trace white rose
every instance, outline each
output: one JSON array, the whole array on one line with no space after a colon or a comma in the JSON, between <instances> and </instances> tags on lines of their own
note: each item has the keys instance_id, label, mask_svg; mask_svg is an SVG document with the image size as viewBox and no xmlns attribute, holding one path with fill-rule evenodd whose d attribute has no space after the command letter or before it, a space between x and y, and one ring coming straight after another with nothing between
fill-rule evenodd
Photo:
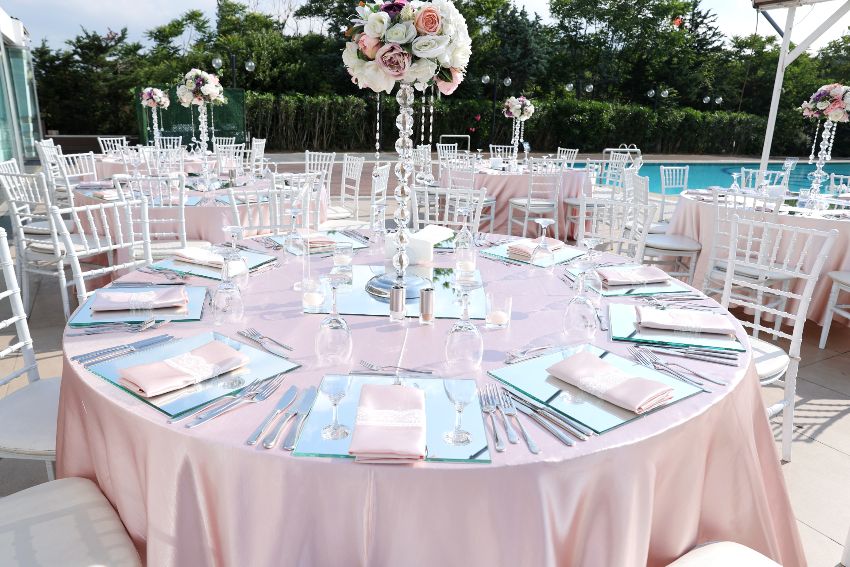
<instances>
[{"instance_id":1,"label":"white rose","mask_svg":"<svg viewBox=\"0 0 850 567\"><path fill-rule=\"evenodd\" d=\"M849 92L845 94L843 98L843 102L846 103L844 104L850 106L850 92Z\"/></svg>"},{"instance_id":2,"label":"white rose","mask_svg":"<svg viewBox=\"0 0 850 567\"><path fill-rule=\"evenodd\" d=\"M375 92L379 92L383 91L389 94L391 93L396 81L392 76L388 75L376 61L369 61L364 64L362 72L362 77L367 86Z\"/></svg>"},{"instance_id":3,"label":"white rose","mask_svg":"<svg viewBox=\"0 0 850 567\"><path fill-rule=\"evenodd\" d=\"M404 82L417 84L417 89L421 91L424 89L424 85L431 81L437 71L437 65L433 61L426 59L419 59L412 64L403 78ZM423 88L418 88L421 83Z\"/></svg>"},{"instance_id":4,"label":"white rose","mask_svg":"<svg viewBox=\"0 0 850 567\"><path fill-rule=\"evenodd\" d=\"M822 101L824 100L820 101L816 104L817 109L822 110L826 109L830 104L830 102L828 101Z\"/></svg>"},{"instance_id":5,"label":"white rose","mask_svg":"<svg viewBox=\"0 0 850 567\"><path fill-rule=\"evenodd\" d=\"M377 39L381 39L386 31L387 27L390 22L390 18L388 14L384 12L378 12L370 14L364 28L364 33Z\"/></svg>"},{"instance_id":6,"label":"white rose","mask_svg":"<svg viewBox=\"0 0 850 567\"><path fill-rule=\"evenodd\" d=\"M834 122L843 122L847 121L847 116L846 111L841 109L836 109L838 110L834 110L828 114L828 119Z\"/></svg>"},{"instance_id":7,"label":"white rose","mask_svg":"<svg viewBox=\"0 0 850 567\"><path fill-rule=\"evenodd\" d=\"M357 54L358 50L358 45L354 42L347 42L344 50L342 56L343 61L346 67L353 68L360 60Z\"/></svg>"},{"instance_id":8,"label":"white rose","mask_svg":"<svg viewBox=\"0 0 850 567\"><path fill-rule=\"evenodd\" d=\"M219 93L218 93L215 85L210 84L206 84L201 87L201 93L211 98L215 98Z\"/></svg>"},{"instance_id":9,"label":"white rose","mask_svg":"<svg viewBox=\"0 0 850 567\"><path fill-rule=\"evenodd\" d=\"M394 25L385 31L385 42L390 43L405 44L410 42L417 36L417 32L414 26L411 22L403 22Z\"/></svg>"},{"instance_id":10,"label":"white rose","mask_svg":"<svg viewBox=\"0 0 850 567\"><path fill-rule=\"evenodd\" d=\"M458 44L452 52L450 66L461 69L465 69L469 62L471 54L471 44Z\"/></svg>"},{"instance_id":11,"label":"white rose","mask_svg":"<svg viewBox=\"0 0 850 567\"><path fill-rule=\"evenodd\" d=\"M373 13L371 9L365 6L357 6L355 9L357 14L359 22L366 22L369 16Z\"/></svg>"},{"instance_id":12,"label":"white rose","mask_svg":"<svg viewBox=\"0 0 850 567\"><path fill-rule=\"evenodd\" d=\"M426 35L415 38L412 43L412 53L416 56L422 58L433 59L438 57L444 53L449 41L449 37L442 35Z\"/></svg>"},{"instance_id":13,"label":"white rose","mask_svg":"<svg viewBox=\"0 0 850 567\"><path fill-rule=\"evenodd\" d=\"M834 98L838 98L842 96L843 94L843 87L839 86L834 88L830 91L830 95Z\"/></svg>"}]
</instances>

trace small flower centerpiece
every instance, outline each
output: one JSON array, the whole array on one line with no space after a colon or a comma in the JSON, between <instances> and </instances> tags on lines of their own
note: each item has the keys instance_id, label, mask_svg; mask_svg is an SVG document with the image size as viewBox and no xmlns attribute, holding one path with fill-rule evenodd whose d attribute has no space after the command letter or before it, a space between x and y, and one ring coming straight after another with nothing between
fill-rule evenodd
<instances>
[{"instance_id":1,"label":"small flower centerpiece","mask_svg":"<svg viewBox=\"0 0 850 567\"><path fill-rule=\"evenodd\" d=\"M534 114L535 108L531 101L523 96L518 97L510 97L505 100L503 107L503 113L505 117L513 120L512 137L511 143L514 147L516 152L519 144L524 141L524 123Z\"/></svg>"},{"instance_id":2,"label":"small flower centerpiece","mask_svg":"<svg viewBox=\"0 0 850 567\"><path fill-rule=\"evenodd\" d=\"M812 181L811 191L814 195L820 192L820 188L827 176L823 169L825 162L830 160L837 124L850 121L850 87L836 83L821 86L812 96L799 107L804 117L812 118L817 121L809 163L815 163L815 149L821 121L824 120L820 149L817 155L816 170L808 175Z\"/></svg>"},{"instance_id":3,"label":"small flower centerpiece","mask_svg":"<svg viewBox=\"0 0 850 567\"><path fill-rule=\"evenodd\" d=\"M140 101L142 106L151 109L152 119L152 127L155 144L158 146L161 133L159 128L158 113L170 106L170 99L168 94L160 89L152 87L146 87L140 94Z\"/></svg>"}]
</instances>

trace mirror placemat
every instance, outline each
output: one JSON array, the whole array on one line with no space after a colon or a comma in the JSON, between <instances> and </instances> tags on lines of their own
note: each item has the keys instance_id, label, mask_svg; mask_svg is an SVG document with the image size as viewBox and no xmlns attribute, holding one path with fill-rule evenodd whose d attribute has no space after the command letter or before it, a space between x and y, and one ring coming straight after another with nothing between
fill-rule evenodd
<instances>
[{"instance_id":1,"label":"mirror placemat","mask_svg":"<svg viewBox=\"0 0 850 567\"><path fill-rule=\"evenodd\" d=\"M185 290L189 300L188 306L184 308L176 307L156 309L144 309L105 311L92 311L91 306L97 294L103 291L132 294L148 292L157 289L162 289L167 286L147 286L141 285L137 287L109 287L98 290L90 297L86 301L81 308L76 311L69 322L70 327L82 327L115 322L141 323L151 318L157 321L169 321L173 322L188 321L197 321L201 319L207 292L207 287L191 286L179 286Z\"/></svg>"},{"instance_id":2,"label":"mirror placemat","mask_svg":"<svg viewBox=\"0 0 850 567\"><path fill-rule=\"evenodd\" d=\"M180 261L174 258L169 258L155 262L152 266L154 269L163 268L185 274L216 280L221 280L221 269L216 267ZM257 252L241 250L237 250L243 259L244 257L250 272L265 264L273 262L278 259L274 256Z\"/></svg>"},{"instance_id":3,"label":"mirror placemat","mask_svg":"<svg viewBox=\"0 0 850 567\"><path fill-rule=\"evenodd\" d=\"M299 367L298 364L213 332L208 332L191 337L168 342L159 346L93 365L87 369L98 376L112 383L122 390L171 417L190 411L211 401L245 388L257 380L263 380ZM214 378L174 391L150 398L146 398L125 388L119 384L121 369L137 365L155 362L190 351L212 341L221 342L247 355L251 360L246 366Z\"/></svg>"},{"instance_id":4,"label":"mirror placemat","mask_svg":"<svg viewBox=\"0 0 850 567\"><path fill-rule=\"evenodd\" d=\"M673 389L673 397L670 403L674 403L700 392L698 388L597 347L589 345L580 345L487 372L493 377L519 391L556 412L583 424L595 432L600 434L648 414L661 410L669 404L640 415L610 403L565 382L549 375L545 369L585 348L610 364L636 377L644 378L664 383Z\"/></svg>"},{"instance_id":5,"label":"mirror placemat","mask_svg":"<svg viewBox=\"0 0 850 567\"><path fill-rule=\"evenodd\" d=\"M338 231L329 231L320 233L336 242L352 244L352 248L356 250L368 248L368 245L354 238L348 236ZM271 239L283 246L285 245L286 235L274 235L269 237ZM316 254L325 254L333 252L332 246L311 251L311 255ZM298 256L303 255L303 251L289 247L288 246L287 251L292 254Z\"/></svg>"},{"instance_id":6,"label":"mirror placemat","mask_svg":"<svg viewBox=\"0 0 850 567\"><path fill-rule=\"evenodd\" d=\"M692 288L680 280L674 278L670 278L665 282L640 285L607 286L603 285L601 291L601 295L605 297L636 296L643 296L670 293L674 293L693 292ZM569 267L565 270L570 278L574 281L582 271L575 267ZM622 266L615 266L619 269L636 269L642 267L638 265L626 265ZM589 282L589 287L600 294L599 286L592 282Z\"/></svg>"},{"instance_id":7,"label":"mirror placemat","mask_svg":"<svg viewBox=\"0 0 850 567\"><path fill-rule=\"evenodd\" d=\"M574 247L566 245L554 252L554 263L547 262L545 263L535 263L523 260L508 254L508 247L518 241L513 242L490 247L481 251L481 254L489 256L532 265L539 267L549 267L556 265L567 263L581 256L585 255L584 251Z\"/></svg>"},{"instance_id":8,"label":"mirror placemat","mask_svg":"<svg viewBox=\"0 0 850 567\"><path fill-rule=\"evenodd\" d=\"M426 414L427 462L491 463L483 416L476 393L465 408L462 415L462 428L470 433L471 440L469 444L461 446L448 445L443 438L445 433L453 430L456 412L444 389L443 379L431 377L400 377L401 385L420 388L425 392ZM395 377L372 375L352 375L348 392L338 406L338 421L352 432L345 438L336 441L322 438L322 429L332 422L332 406L321 387L305 423L293 454L304 457L354 458L348 451L354 429L362 384L394 384Z\"/></svg>"}]
</instances>

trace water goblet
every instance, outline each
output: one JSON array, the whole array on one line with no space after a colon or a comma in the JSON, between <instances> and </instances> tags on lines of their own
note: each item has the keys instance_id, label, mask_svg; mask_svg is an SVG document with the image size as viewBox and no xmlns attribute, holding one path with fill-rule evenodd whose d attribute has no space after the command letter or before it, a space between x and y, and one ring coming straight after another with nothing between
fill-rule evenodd
<instances>
[{"instance_id":1,"label":"water goblet","mask_svg":"<svg viewBox=\"0 0 850 567\"><path fill-rule=\"evenodd\" d=\"M453 430L445 433L443 437L444 441L449 445L458 446L468 445L472 439L471 433L462 429L462 415L465 407L471 403L476 392L476 384L474 380L464 379L444 379L443 382L445 392L449 400L454 407L456 413L455 422Z\"/></svg>"},{"instance_id":2,"label":"water goblet","mask_svg":"<svg viewBox=\"0 0 850 567\"><path fill-rule=\"evenodd\" d=\"M238 226L225 226L224 230L229 236L230 246L226 246L222 248L223 265L227 265L231 278L237 286L240 292L245 292L248 286L249 280L249 268L245 259L241 254L237 246L237 242L241 236L243 230Z\"/></svg>"},{"instance_id":3,"label":"water goblet","mask_svg":"<svg viewBox=\"0 0 850 567\"><path fill-rule=\"evenodd\" d=\"M212 298L212 305L214 325L218 326L228 324L235 324L241 321L244 315L244 303L238 286L234 280L231 270L237 266L224 262L222 266L221 277L221 281L217 287Z\"/></svg>"},{"instance_id":4,"label":"water goblet","mask_svg":"<svg viewBox=\"0 0 850 567\"><path fill-rule=\"evenodd\" d=\"M457 207L457 214L461 216L463 220L463 224L461 229L455 237L454 246L456 250L460 248L474 248L474 236L468 225L469 216L473 208L464 204Z\"/></svg>"},{"instance_id":5,"label":"water goblet","mask_svg":"<svg viewBox=\"0 0 850 567\"><path fill-rule=\"evenodd\" d=\"M571 299L565 311L564 317L563 334L566 346L585 343L591 343L595 337L598 330L598 324L597 313L595 307L589 298L583 294L578 294Z\"/></svg>"},{"instance_id":6,"label":"water goblet","mask_svg":"<svg viewBox=\"0 0 850 567\"><path fill-rule=\"evenodd\" d=\"M741 172L731 174L733 179L732 184L729 189L729 193L737 193L741 192L741 188L739 182L740 177L741 179Z\"/></svg>"},{"instance_id":7,"label":"water goblet","mask_svg":"<svg viewBox=\"0 0 850 567\"><path fill-rule=\"evenodd\" d=\"M537 245L532 252L531 259L531 263L536 266L544 269L546 273L551 275L554 271L555 259L554 251L549 247L546 236L548 229L555 221L549 218L535 218L534 221L540 228L540 238Z\"/></svg>"},{"instance_id":8,"label":"water goblet","mask_svg":"<svg viewBox=\"0 0 850 567\"><path fill-rule=\"evenodd\" d=\"M315 342L316 352L320 359L325 361L329 364L342 364L350 358L353 347L351 331L347 321L338 315L337 304L337 287L346 280L338 274L331 274L326 278L331 289L332 299L330 313L322 321Z\"/></svg>"},{"instance_id":9,"label":"water goblet","mask_svg":"<svg viewBox=\"0 0 850 567\"><path fill-rule=\"evenodd\" d=\"M448 365L460 371L472 371L480 367L483 356L483 340L478 329L469 319L469 292L481 286L479 282L472 280L455 280L455 286L461 292L461 303L462 307L461 318L453 325L448 334L445 346L445 355Z\"/></svg>"},{"instance_id":10,"label":"water goblet","mask_svg":"<svg viewBox=\"0 0 850 567\"><path fill-rule=\"evenodd\" d=\"M348 437L350 431L346 426L339 423L338 416L338 406L347 394L350 386L350 377L347 375L328 375L323 378L320 387L320 392L329 398L332 408L332 423L322 428L321 433L322 438L328 440L339 440Z\"/></svg>"}]
</instances>

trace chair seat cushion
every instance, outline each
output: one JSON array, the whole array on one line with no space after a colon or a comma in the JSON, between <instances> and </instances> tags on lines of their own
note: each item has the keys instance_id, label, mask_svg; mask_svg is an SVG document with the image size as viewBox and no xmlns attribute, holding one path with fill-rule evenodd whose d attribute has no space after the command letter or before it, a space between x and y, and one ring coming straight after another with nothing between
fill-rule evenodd
<instances>
[{"instance_id":1,"label":"chair seat cushion","mask_svg":"<svg viewBox=\"0 0 850 567\"><path fill-rule=\"evenodd\" d=\"M84 478L67 478L38 485L0 499L0 565L23 565L43 567L78 567L99 565L114 567L139 567L143 564L118 515L94 483Z\"/></svg>"},{"instance_id":2,"label":"chair seat cushion","mask_svg":"<svg viewBox=\"0 0 850 567\"><path fill-rule=\"evenodd\" d=\"M850 286L850 271L834 271L828 273L828 276L835 282L845 286Z\"/></svg>"},{"instance_id":3,"label":"chair seat cushion","mask_svg":"<svg viewBox=\"0 0 850 567\"><path fill-rule=\"evenodd\" d=\"M551 209L556 207L555 202L550 200L540 199L516 198L509 199L510 204L518 207L534 209Z\"/></svg>"},{"instance_id":4,"label":"chair seat cushion","mask_svg":"<svg viewBox=\"0 0 850 567\"><path fill-rule=\"evenodd\" d=\"M784 374L790 363L790 358L784 350L773 342L765 341L760 339L750 338L750 341L753 352L753 356L759 378L762 380L775 377Z\"/></svg>"},{"instance_id":5,"label":"chair seat cushion","mask_svg":"<svg viewBox=\"0 0 850 567\"><path fill-rule=\"evenodd\" d=\"M669 234L648 234L646 238L646 248L667 251L698 252L702 249L699 241L683 235Z\"/></svg>"},{"instance_id":6,"label":"chair seat cushion","mask_svg":"<svg viewBox=\"0 0 850 567\"><path fill-rule=\"evenodd\" d=\"M353 216L353 212L344 207L340 206L329 206L327 212L327 219L332 220L336 220L350 218Z\"/></svg>"},{"instance_id":7,"label":"chair seat cushion","mask_svg":"<svg viewBox=\"0 0 850 567\"><path fill-rule=\"evenodd\" d=\"M745 546L732 542L714 542L694 549L667 566L670 567L781 567L781 565L759 553Z\"/></svg>"},{"instance_id":8,"label":"chair seat cushion","mask_svg":"<svg viewBox=\"0 0 850 567\"><path fill-rule=\"evenodd\" d=\"M40 456L55 456L56 424L58 411L60 379L40 379L0 399L0 454L5 453Z\"/></svg>"}]
</instances>

